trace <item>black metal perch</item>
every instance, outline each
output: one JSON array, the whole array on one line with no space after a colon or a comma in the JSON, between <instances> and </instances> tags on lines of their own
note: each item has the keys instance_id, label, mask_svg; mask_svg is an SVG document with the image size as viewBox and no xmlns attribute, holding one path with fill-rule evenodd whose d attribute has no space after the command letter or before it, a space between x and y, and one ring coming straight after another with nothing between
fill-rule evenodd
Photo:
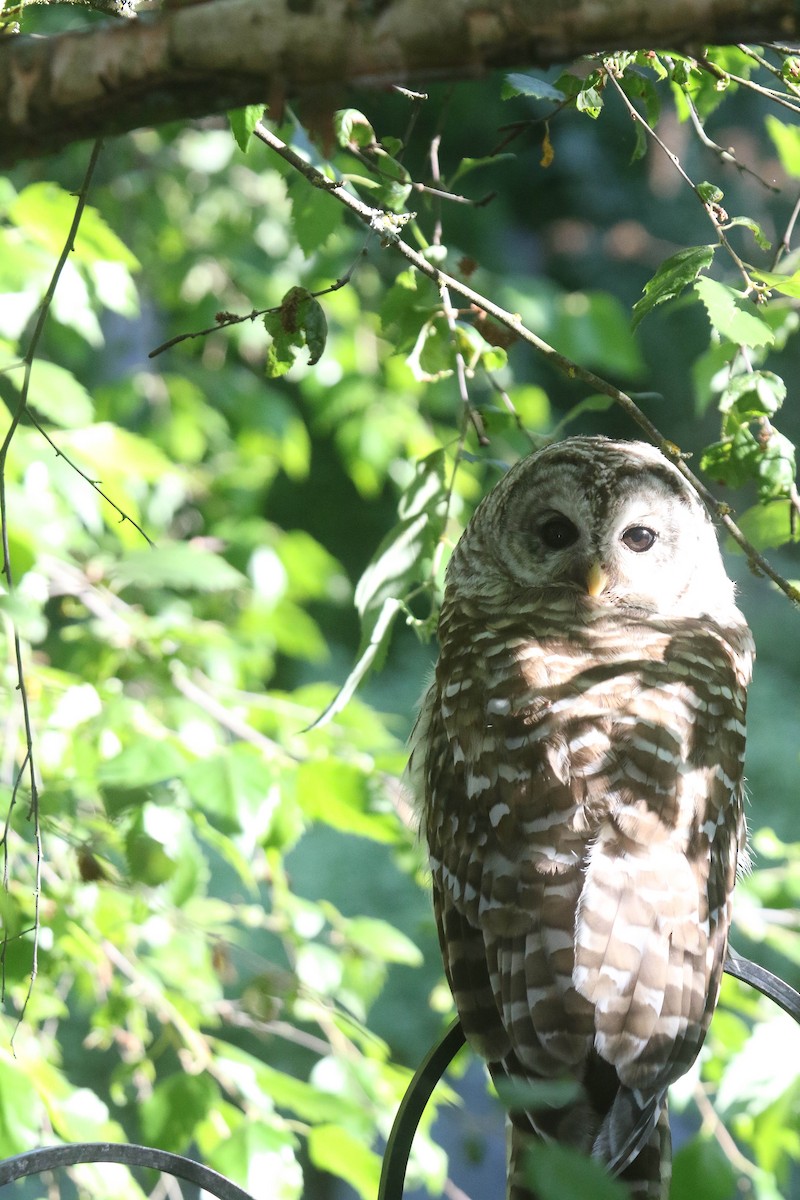
<instances>
[{"instance_id":1,"label":"black metal perch","mask_svg":"<svg viewBox=\"0 0 800 1200\"><path fill-rule=\"evenodd\" d=\"M387 1144L377 1200L402 1200L408 1161L412 1143L423 1112L436 1085L455 1056L466 1042L460 1024L457 1019L428 1054L417 1071L399 1107ZM778 1005L800 1024L800 993L764 968L739 955L730 947L725 965L726 973L751 986Z\"/></svg>"},{"instance_id":2,"label":"black metal perch","mask_svg":"<svg viewBox=\"0 0 800 1200\"><path fill-rule=\"evenodd\" d=\"M251 1195L220 1174L184 1156L134 1144L103 1143L74 1144L36 1149L0 1162L0 1188L24 1177L86 1163L108 1162L152 1169L195 1184L220 1200L254 1200ZM412 1143L424 1110L436 1085L465 1042L460 1023L456 1019L427 1055L408 1088L399 1108L387 1143L377 1200L402 1200L408 1161ZM800 1024L800 993L767 970L729 950L724 971L749 985L777 1004Z\"/></svg>"}]
</instances>

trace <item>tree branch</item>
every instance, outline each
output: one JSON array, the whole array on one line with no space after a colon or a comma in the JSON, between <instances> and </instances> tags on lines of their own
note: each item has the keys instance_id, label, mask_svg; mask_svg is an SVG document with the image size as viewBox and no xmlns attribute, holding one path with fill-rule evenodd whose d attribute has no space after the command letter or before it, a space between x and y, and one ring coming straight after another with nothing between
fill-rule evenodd
<instances>
[{"instance_id":1,"label":"tree branch","mask_svg":"<svg viewBox=\"0 0 800 1200\"><path fill-rule=\"evenodd\" d=\"M681 449L665 437L629 395L598 375L563 355L523 324L518 316L508 312L458 279L442 271L402 240L400 233L409 215L397 216L371 207L350 193L344 184L332 182L312 165L304 160L260 121L253 131L256 136L303 175L313 185L328 191L380 236L383 246L390 246L441 289L442 284L508 328L550 362L562 374L586 384L593 391L610 397L644 433L646 437L670 459L695 490L712 515L716 517L743 551L752 567L767 577L795 604L800 604L800 589L780 575L746 537L731 516L729 506L717 500L705 485L688 469Z\"/></svg>"},{"instance_id":2,"label":"tree branch","mask_svg":"<svg viewBox=\"0 0 800 1200\"><path fill-rule=\"evenodd\" d=\"M5 37L0 46L0 167L55 151L75 141L221 112L250 103L273 102L342 84L361 87L416 86L437 80L476 77L498 67L543 66L608 49L744 41L790 40L799 36L800 16L791 0L730 0L724 5L686 4L679 0L651 4L643 0L578 0L569 5L532 5L529 0L506 0L502 6L479 0L446 0L428 5L412 0L375 4L362 0L312 0L301 5L289 0L207 0L49 37Z\"/></svg>"}]
</instances>

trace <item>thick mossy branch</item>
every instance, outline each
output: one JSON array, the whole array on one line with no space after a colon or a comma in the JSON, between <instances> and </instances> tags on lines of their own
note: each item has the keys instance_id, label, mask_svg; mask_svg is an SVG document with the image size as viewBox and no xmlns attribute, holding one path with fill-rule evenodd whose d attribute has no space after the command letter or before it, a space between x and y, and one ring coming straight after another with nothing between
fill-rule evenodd
<instances>
[{"instance_id":1,"label":"thick mossy branch","mask_svg":"<svg viewBox=\"0 0 800 1200\"><path fill-rule=\"evenodd\" d=\"M0 166L59 150L71 142L223 111L261 101L278 106L286 99L340 84L378 88L389 84L422 85L436 80L476 77L498 67L547 65L607 49L794 39L800 30L800 17L791 0L730 0L725 6L667 0L657 5L641 0L577 0L573 5L532 5L529 0L507 0L501 7L482 0L446 0L434 5L412 0L394 0L382 5L346 0L315 0L303 5L287 0L206 0L51 37L7 36L0 44Z\"/></svg>"}]
</instances>

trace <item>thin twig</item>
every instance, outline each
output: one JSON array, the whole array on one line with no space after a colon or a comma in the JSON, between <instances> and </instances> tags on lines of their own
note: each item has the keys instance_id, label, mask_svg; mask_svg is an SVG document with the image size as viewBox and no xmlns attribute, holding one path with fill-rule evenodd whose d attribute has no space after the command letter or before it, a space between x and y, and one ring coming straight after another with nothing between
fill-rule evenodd
<instances>
[{"instance_id":1,"label":"thin twig","mask_svg":"<svg viewBox=\"0 0 800 1200\"><path fill-rule=\"evenodd\" d=\"M693 1096L702 1120L703 1128L711 1132L720 1147L732 1166L742 1174L754 1179L758 1174L758 1170L755 1165L742 1154L731 1135L719 1117L705 1092L702 1084L698 1083L694 1089Z\"/></svg>"},{"instance_id":2,"label":"thin twig","mask_svg":"<svg viewBox=\"0 0 800 1200\"><path fill-rule=\"evenodd\" d=\"M463 409L475 431L480 446L487 446L489 442L480 416L472 404L469 393L465 360L459 345L456 321L457 313L451 302L450 293L446 283L440 279L438 284L444 314L448 327L455 358L457 386ZM431 176L435 183L440 181L439 149L441 142L441 133L437 132L432 139L429 154L431 166ZM432 244L441 246L442 234L441 205L437 203L436 218ZM435 193L439 198L438 189Z\"/></svg>"},{"instance_id":3,"label":"thin twig","mask_svg":"<svg viewBox=\"0 0 800 1200\"><path fill-rule=\"evenodd\" d=\"M223 704L201 686L188 677L182 664L173 661L171 672L172 683L179 692L204 711L236 737L258 747L271 759L278 759L284 762L294 762L299 761L271 739L262 734L247 722L239 718L227 705Z\"/></svg>"},{"instance_id":4,"label":"thin twig","mask_svg":"<svg viewBox=\"0 0 800 1200\"><path fill-rule=\"evenodd\" d=\"M508 412L513 418L518 430L529 442L534 449L537 446L536 440L524 424L509 394L495 378L491 371L486 371L486 376L492 388L497 394Z\"/></svg>"},{"instance_id":5,"label":"thin twig","mask_svg":"<svg viewBox=\"0 0 800 1200\"><path fill-rule=\"evenodd\" d=\"M2 541L2 570L10 592L14 587L13 569L10 555L6 487L6 467L9 450L16 431L28 410L29 389L33 362L60 276L72 250L86 203L89 189L103 143L99 139L93 147L78 197L74 216L63 248L40 306L24 360L24 376L19 400L0 450L0 526ZM12 1052L16 1035L24 1018L38 972L42 851L39 799L32 722L24 668L21 638L15 626L13 635L14 653L25 735L25 753L13 786L2 840L4 889L8 883L8 836L12 815L23 778L27 772L30 789L28 819L32 821L35 847L34 922L31 969L27 991L19 1011L16 1025L10 1040ZM0 994L5 995L6 934L4 929L2 945L2 978Z\"/></svg>"},{"instance_id":6,"label":"thin twig","mask_svg":"<svg viewBox=\"0 0 800 1200\"><path fill-rule=\"evenodd\" d=\"M785 86L796 93L798 86L794 84L783 75L781 71L760 54L752 47L739 43L737 47L740 51L776 77ZM791 51L792 55L796 54L796 51Z\"/></svg>"},{"instance_id":7,"label":"thin twig","mask_svg":"<svg viewBox=\"0 0 800 1200\"><path fill-rule=\"evenodd\" d=\"M698 187L689 176L678 157L667 145L635 107L623 89L615 72L607 62L606 67L607 77L614 86L633 120L639 123L649 137L661 148L702 206L713 226L719 241L732 259L743 278L748 293L758 287L750 276L745 263L733 248L724 231L724 227L727 217L720 219L717 206L704 199Z\"/></svg>"},{"instance_id":8,"label":"thin twig","mask_svg":"<svg viewBox=\"0 0 800 1200\"><path fill-rule=\"evenodd\" d=\"M208 336L226 327L255 320L267 314L274 314L281 311L281 305L258 310L255 309L244 315L228 313L220 314L214 325L198 331L176 335L149 352L148 357L152 359L167 350L184 341ZM354 261L346 273L332 284L322 289L309 293L315 299L337 291L349 283L361 259L361 254Z\"/></svg>"},{"instance_id":9,"label":"thin twig","mask_svg":"<svg viewBox=\"0 0 800 1200\"><path fill-rule=\"evenodd\" d=\"M26 417L55 452L56 457L63 459L71 469L75 471L86 483L90 485L105 502L120 515L120 524L127 523L133 527L151 547L156 544L140 525L114 501L102 488L99 481L93 479L88 475L59 447L40 423L28 409Z\"/></svg>"},{"instance_id":10,"label":"thin twig","mask_svg":"<svg viewBox=\"0 0 800 1200\"><path fill-rule=\"evenodd\" d=\"M708 59L702 56L696 58L696 62L703 67L716 78L724 82L732 81L740 86L751 90L800 115L800 103L793 102L782 93L722 69Z\"/></svg>"},{"instance_id":11,"label":"thin twig","mask_svg":"<svg viewBox=\"0 0 800 1200\"><path fill-rule=\"evenodd\" d=\"M774 193L780 193L781 189L764 178L757 172L738 160L732 149L725 149L708 136L691 95L685 90L684 95L692 125L698 138L705 147L715 153L723 164L732 165L741 173L747 174L758 181L763 187Z\"/></svg>"},{"instance_id":12,"label":"thin twig","mask_svg":"<svg viewBox=\"0 0 800 1200\"><path fill-rule=\"evenodd\" d=\"M523 324L518 316L505 310L458 279L442 271L403 241L399 235L405 220L371 207L353 195L340 183L333 183L260 122L253 131L267 146L301 173L312 185L327 190L369 227L379 233L384 245L392 248L437 285L442 279L450 289L508 328L545 358L562 374L584 383L594 391L609 396L660 450L672 461L745 554L752 566L765 575L794 603L800 603L800 590L781 576L749 541L732 519L729 506L717 500L686 465L682 452L672 441L665 437L628 394L560 353Z\"/></svg>"},{"instance_id":13,"label":"thin twig","mask_svg":"<svg viewBox=\"0 0 800 1200\"><path fill-rule=\"evenodd\" d=\"M783 236L776 246L774 255L771 266L773 273L777 268L780 261L784 254L789 252L791 247L791 240L794 230L795 225L800 215L800 193L794 205Z\"/></svg>"}]
</instances>

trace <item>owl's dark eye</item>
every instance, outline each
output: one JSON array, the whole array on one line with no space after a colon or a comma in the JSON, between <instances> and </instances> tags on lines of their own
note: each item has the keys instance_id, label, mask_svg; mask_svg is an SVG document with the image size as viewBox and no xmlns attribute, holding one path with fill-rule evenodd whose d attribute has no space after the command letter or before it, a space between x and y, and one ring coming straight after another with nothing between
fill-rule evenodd
<instances>
[{"instance_id":1,"label":"owl's dark eye","mask_svg":"<svg viewBox=\"0 0 800 1200\"><path fill-rule=\"evenodd\" d=\"M622 538L623 543L631 550L637 553L641 553L650 549L656 541L656 533L647 527L643 526L632 526L623 533Z\"/></svg>"},{"instance_id":2,"label":"owl's dark eye","mask_svg":"<svg viewBox=\"0 0 800 1200\"><path fill-rule=\"evenodd\" d=\"M579 534L577 528L569 519L563 516L554 516L545 522L539 531L541 539L548 548L559 549L572 545L578 538Z\"/></svg>"}]
</instances>

